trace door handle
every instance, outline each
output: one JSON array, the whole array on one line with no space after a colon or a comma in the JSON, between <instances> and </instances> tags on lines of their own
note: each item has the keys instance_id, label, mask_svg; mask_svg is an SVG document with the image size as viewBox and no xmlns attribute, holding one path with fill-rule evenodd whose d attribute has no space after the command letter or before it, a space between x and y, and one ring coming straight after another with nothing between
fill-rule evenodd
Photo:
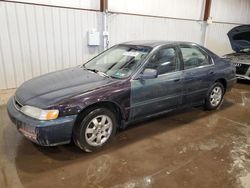
<instances>
[{"instance_id":1,"label":"door handle","mask_svg":"<svg viewBox=\"0 0 250 188\"><path fill-rule=\"evenodd\" d=\"M209 74L214 74L214 71L210 71Z\"/></svg>"}]
</instances>

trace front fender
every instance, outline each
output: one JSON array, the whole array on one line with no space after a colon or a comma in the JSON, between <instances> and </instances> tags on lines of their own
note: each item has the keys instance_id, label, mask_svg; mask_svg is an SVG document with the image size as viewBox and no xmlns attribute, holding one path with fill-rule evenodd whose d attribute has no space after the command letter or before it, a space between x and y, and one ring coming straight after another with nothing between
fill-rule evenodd
<instances>
[{"instance_id":1,"label":"front fender","mask_svg":"<svg viewBox=\"0 0 250 188\"><path fill-rule=\"evenodd\" d=\"M85 109L91 106L96 104L97 105L103 103L110 103L116 106L120 111L123 119L127 119L129 115L130 103L130 82L124 82L120 84L116 84L114 87L110 88L105 88L97 90L95 90L75 96L62 102L58 105L60 113L59 116L61 116L76 115L80 113Z\"/></svg>"}]
</instances>

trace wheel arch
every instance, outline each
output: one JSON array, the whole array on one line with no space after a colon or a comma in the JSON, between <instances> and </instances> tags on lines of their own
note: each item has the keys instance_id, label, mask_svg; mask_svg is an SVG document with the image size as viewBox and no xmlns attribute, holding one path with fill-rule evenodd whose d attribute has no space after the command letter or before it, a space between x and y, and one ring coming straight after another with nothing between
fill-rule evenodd
<instances>
[{"instance_id":1,"label":"wheel arch","mask_svg":"<svg viewBox=\"0 0 250 188\"><path fill-rule=\"evenodd\" d=\"M215 81L216 82L220 82L224 87L225 92L227 89L227 82L225 78L220 78Z\"/></svg>"},{"instance_id":2,"label":"wheel arch","mask_svg":"<svg viewBox=\"0 0 250 188\"><path fill-rule=\"evenodd\" d=\"M97 108L106 108L112 111L116 115L118 123L118 126L122 126L121 123L123 119L123 112L120 106L114 102L108 101L101 101L89 105L82 109L78 114L75 121L74 126L74 127L80 124L83 119L85 115L89 113L93 110Z\"/></svg>"}]
</instances>

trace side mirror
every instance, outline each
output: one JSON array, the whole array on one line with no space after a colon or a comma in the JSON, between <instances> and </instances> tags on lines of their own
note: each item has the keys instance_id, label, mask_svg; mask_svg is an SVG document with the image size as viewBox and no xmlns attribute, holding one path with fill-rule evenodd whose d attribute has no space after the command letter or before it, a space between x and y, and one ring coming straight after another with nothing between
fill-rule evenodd
<instances>
[{"instance_id":1,"label":"side mirror","mask_svg":"<svg viewBox=\"0 0 250 188\"><path fill-rule=\"evenodd\" d=\"M141 79L148 79L157 78L158 75L158 71L156 69L146 68L143 72L141 76Z\"/></svg>"}]
</instances>

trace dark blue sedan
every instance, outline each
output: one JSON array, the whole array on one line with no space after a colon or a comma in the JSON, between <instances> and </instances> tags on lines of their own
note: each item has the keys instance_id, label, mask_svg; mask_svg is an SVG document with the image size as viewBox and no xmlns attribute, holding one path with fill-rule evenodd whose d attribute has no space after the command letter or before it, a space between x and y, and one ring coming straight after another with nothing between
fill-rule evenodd
<instances>
[{"instance_id":1,"label":"dark blue sedan","mask_svg":"<svg viewBox=\"0 0 250 188\"><path fill-rule=\"evenodd\" d=\"M30 140L40 145L49 146L70 143L72 139L78 147L88 152L99 149L109 141L115 134L117 129L126 127L129 123L161 114L177 109L196 106L203 106L208 110L215 110L221 105L225 92L231 89L236 80L235 73L235 67L226 59L222 59L207 49L197 44L185 42L147 41L138 41L119 44L102 53L83 65L47 74L30 80L22 84L17 90L14 96L9 99L8 106L8 112L11 119L21 133Z\"/></svg>"}]
</instances>

